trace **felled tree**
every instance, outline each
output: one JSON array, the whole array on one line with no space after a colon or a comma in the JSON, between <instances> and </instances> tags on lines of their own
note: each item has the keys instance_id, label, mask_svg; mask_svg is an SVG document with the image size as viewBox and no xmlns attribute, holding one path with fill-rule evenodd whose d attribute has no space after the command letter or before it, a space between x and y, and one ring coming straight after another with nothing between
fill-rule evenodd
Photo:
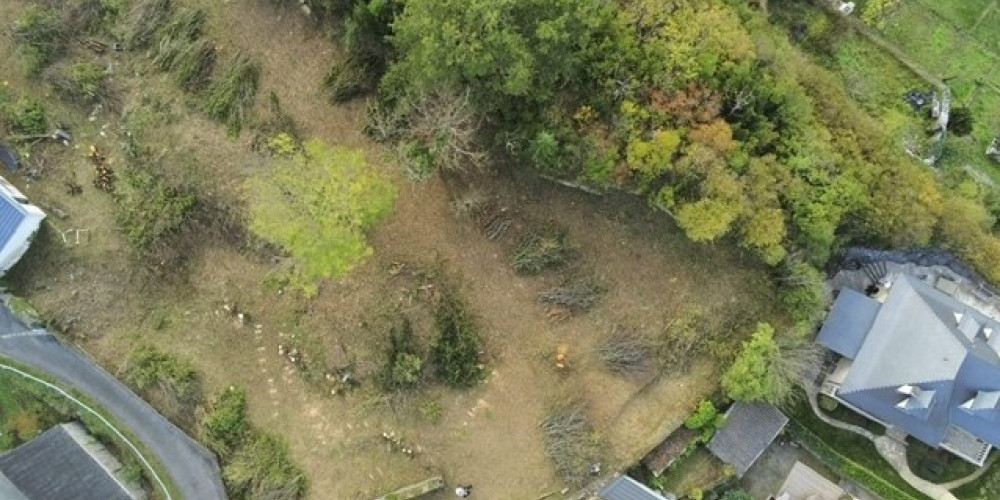
<instances>
[{"instance_id":1,"label":"felled tree","mask_svg":"<svg viewBox=\"0 0 1000 500\"><path fill-rule=\"evenodd\" d=\"M297 274L312 282L318 279L344 276L373 252L366 242L366 232L391 212L397 193L395 186L375 173L360 151L327 146L317 139L305 142L302 152L286 160L279 160L273 169L250 179L247 184L252 230L263 238L284 248L296 261Z\"/></svg>"}]
</instances>

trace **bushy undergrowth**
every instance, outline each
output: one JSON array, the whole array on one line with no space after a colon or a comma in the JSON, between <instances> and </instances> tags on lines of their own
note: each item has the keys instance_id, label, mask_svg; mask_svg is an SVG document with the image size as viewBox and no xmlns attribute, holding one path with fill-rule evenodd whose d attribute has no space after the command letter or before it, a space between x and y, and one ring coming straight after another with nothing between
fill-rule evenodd
<instances>
[{"instance_id":1,"label":"bushy undergrowth","mask_svg":"<svg viewBox=\"0 0 1000 500\"><path fill-rule=\"evenodd\" d=\"M420 383L424 361L419 349L412 325L408 318L404 317L394 322L389 332L388 345L385 351L381 369L377 376L377 381L381 388L388 391L412 389Z\"/></svg>"},{"instance_id":2,"label":"bushy undergrowth","mask_svg":"<svg viewBox=\"0 0 1000 500\"><path fill-rule=\"evenodd\" d=\"M246 391L231 386L216 398L202 425L202 434L210 447L218 454L223 466L223 477L229 497L235 500L297 500L305 497L308 490L308 482L303 471L291 458L291 454L286 443L276 436L253 428L249 423L246 413Z\"/></svg>"},{"instance_id":3,"label":"bushy undergrowth","mask_svg":"<svg viewBox=\"0 0 1000 500\"><path fill-rule=\"evenodd\" d=\"M125 42L128 47L133 50L147 48L155 41L157 32L168 23L174 10L173 0L139 0L132 9L126 31Z\"/></svg>"},{"instance_id":4,"label":"bushy undergrowth","mask_svg":"<svg viewBox=\"0 0 1000 500\"><path fill-rule=\"evenodd\" d=\"M0 102L0 114L3 118L5 124L10 131L14 133L28 135L40 135L48 132L48 120L45 106L41 102L26 95L22 95L16 100Z\"/></svg>"},{"instance_id":5,"label":"bushy undergrowth","mask_svg":"<svg viewBox=\"0 0 1000 500\"><path fill-rule=\"evenodd\" d=\"M189 218L196 203L195 195L182 188L170 184L161 176L150 171L141 170L137 167L130 166L122 170L120 177L115 186L115 199L118 205L117 224L129 242L138 250L146 250L177 232Z\"/></svg>"},{"instance_id":6,"label":"bushy undergrowth","mask_svg":"<svg viewBox=\"0 0 1000 500\"><path fill-rule=\"evenodd\" d=\"M232 133L238 133L243 126L249 123L259 84L261 68L258 63L245 54L237 53L232 58L218 76L213 79L206 90L202 103L202 108L207 115L226 124Z\"/></svg>"},{"instance_id":7,"label":"bushy undergrowth","mask_svg":"<svg viewBox=\"0 0 1000 500\"><path fill-rule=\"evenodd\" d=\"M64 32L58 12L40 7L33 7L17 22L14 31L14 38L17 43L18 51L28 75L37 75L48 65L65 52L68 39L68 34Z\"/></svg>"},{"instance_id":8,"label":"bushy undergrowth","mask_svg":"<svg viewBox=\"0 0 1000 500\"><path fill-rule=\"evenodd\" d=\"M98 103L109 104L112 99L111 89L108 84L108 71L104 66L95 62L83 62L65 65L56 65L45 71L45 79L56 91L62 98L69 102L86 105Z\"/></svg>"},{"instance_id":9,"label":"bushy undergrowth","mask_svg":"<svg viewBox=\"0 0 1000 500\"><path fill-rule=\"evenodd\" d=\"M438 379L452 387L468 387L477 383L483 377L482 352L482 340L467 305L457 294L456 290L445 290L435 313L435 322L437 333L431 351L431 356L434 366L434 372Z\"/></svg>"}]
</instances>

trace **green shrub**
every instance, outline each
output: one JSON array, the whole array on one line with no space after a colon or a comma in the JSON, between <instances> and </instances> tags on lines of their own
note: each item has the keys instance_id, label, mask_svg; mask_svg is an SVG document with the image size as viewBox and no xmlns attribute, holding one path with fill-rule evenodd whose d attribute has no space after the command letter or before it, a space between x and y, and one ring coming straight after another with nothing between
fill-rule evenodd
<instances>
[{"instance_id":1,"label":"green shrub","mask_svg":"<svg viewBox=\"0 0 1000 500\"><path fill-rule=\"evenodd\" d=\"M304 497L307 491L307 480L304 473L291 459L287 444L273 434L259 433L252 436L243 447L236 451L231 462L223 467L223 475L230 497L236 500L294 500Z\"/></svg>"},{"instance_id":2,"label":"green shrub","mask_svg":"<svg viewBox=\"0 0 1000 500\"><path fill-rule=\"evenodd\" d=\"M17 22L14 31L14 37L18 45L18 51L23 60L28 75L38 75L42 70L65 52L67 41L67 36L56 11L39 7L34 7L27 11L23 17Z\"/></svg>"},{"instance_id":3,"label":"green shrub","mask_svg":"<svg viewBox=\"0 0 1000 500\"><path fill-rule=\"evenodd\" d=\"M107 85L107 69L100 64L93 62L84 62L53 68L45 73L45 78L62 98L70 102L82 104L93 104L99 102L107 102L110 98L110 90Z\"/></svg>"},{"instance_id":4,"label":"green shrub","mask_svg":"<svg viewBox=\"0 0 1000 500\"><path fill-rule=\"evenodd\" d=\"M187 360L149 346L145 346L137 349L129 355L124 368L123 379L160 406L160 410L172 418L185 423L193 423L194 412L201 400L201 394L197 376L192 364Z\"/></svg>"},{"instance_id":5,"label":"green shrub","mask_svg":"<svg viewBox=\"0 0 1000 500\"><path fill-rule=\"evenodd\" d=\"M153 51L154 55L152 63L156 68L162 71L169 71L173 68L181 52L193 42L200 38L206 17L204 11L199 10L182 9L168 21L158 33L158 42Z\"/></svg>"},{"instance_id":6,"label":"green shrub","mask_svg":"<svg viewBox=\"0 0 1000 500\"><path fill-rule=\"evenodd\" d=\"M8 125L13 132L29 135L40 135L48 132L48 122L44 105L39 101L25 95L21 97L6 110L3 110L7 116Z\"/></svg>"},{"instance_id":7,"label":"green shrub","mask_svg":"<svg viewBox=\"0 0 1000 500\"><path fill-rule=\"evenodd\" d=\"M196 197L184 189L169 185L164 179L152 173L131 166L122 170L120 180L115 184L115 199L120 210L116 218L119 228L134 247L140 250L147 250L154 244L177 232L188 219L196 202Z\"/></svg>"},{"instance_id":8,"label":"green shrub","mask_svg":"<svg viewBox=\"0 0 1000 500\"><path fill-rule=\"evenodd\" d=\"M524 238L515 253L513 260L513 267L518 273L530 275L538 274L545 270L563 266L575 255L569 245L566 231L553 225L545 225Z\"/></svg>"},{"instance_id":9,"label":"green shrub","mask_svg":"<svg viewBox=\"0 0 1000 500\"><path fill-rule=\"evenodd\" d=\"M695 430L700 429L715 422L716 418L719 414L717 409L711 401L707 400L702 400L698 405L695 411L685 420L684 424L686 428Z\"/></svg>"},{"instance_id":10,"label":"green shrub","mask_svg":"<svg viewBox=\"0 0 1000 500\"><path fill-rule=\"evenodd\" d=\"M481 355L482 341L467 306L456 294L455 290L446 290L435 312L437 335L431 351L435 374L444 383L453 387L469 387L481 380L483 373L483 366L480 359Z\"/></svg>"},{"instance_id":11,"label":"green shrub","mask_svg":"<svg viewBox=\"0 0 1000 500\"><path fill-rule=\"evenodd\" d=\"M229 457L234 451L242 446L251 431L246 413L247 405L246 391L241 388L230 387L217 396L202 425L203 434L207 444L210 448L222 457Z\"/></svg>"},{"instance_id":12,"label":"green shrub","mask_svg":"<svg viewBox=\"0 0 1000 500\"><path fill-rule=\"evenodd\" d=\"M184 89L190 91L198 90L205 86L209 81L217 59L217 50L213 41L200 39L184 46L177 55L170 69L174 74L174 80Z\"/></svg>"},{"instance_id":13,"label":"green shrub","mask_svg":"<svg viewBox=\"0 0 1000 500\"><path fill-rule=\"evenodd\" d=\"M382 368L377 378L379 385L385 390L404 390L413 388L419 384L421 377L423 365L423 359L418 350L417 341L414 335L411 323L408 318L403 318L391 327L389 334L389 344L386 350Z\"/></svg>"},{"instance_id":14,"label":"green shrub","mask_svg":"<svg viewBox=\"0 0 1000 500\"><path fill-rule=\"evenodd\" d=\"M241 128L249 122L258 89L261 69L259 64L243 53L237 53L223 70L221 75L214 79L206 90L202 108L211 118L224 122L232 133L238 134Z\"/></svg>"}]
</instances>

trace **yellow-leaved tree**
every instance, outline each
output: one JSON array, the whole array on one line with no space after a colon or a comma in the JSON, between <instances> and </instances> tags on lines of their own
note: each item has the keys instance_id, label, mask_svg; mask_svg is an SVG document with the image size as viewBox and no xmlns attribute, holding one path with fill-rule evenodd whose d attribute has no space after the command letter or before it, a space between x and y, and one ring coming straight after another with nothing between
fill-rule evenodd
<instances>
[{"instance_id":1,"label":"yellow-leaved tree","mask_svg":"<svg viewBox=\"0 0 1000 500\"><path fill-rule=\"evenodd\" d=\"M373 252L367 243L366 232L391 212L397 195L397 189L391 182L376 173L359 150L328 146L318 140L309 140L301 151L289 158L278 160L273 168L248 180L246 186L251 216L251 229L262 238L285 249L295 260L294 276L307 293L315 293L316 280L344 276Z\"/></svg>"}]
</instances>

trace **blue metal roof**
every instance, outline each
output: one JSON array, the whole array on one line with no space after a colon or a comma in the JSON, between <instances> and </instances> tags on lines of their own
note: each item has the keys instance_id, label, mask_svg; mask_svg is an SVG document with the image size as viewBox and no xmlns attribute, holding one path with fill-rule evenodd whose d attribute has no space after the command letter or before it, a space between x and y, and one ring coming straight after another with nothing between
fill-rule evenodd
<instances>
[{"instance_id":1,"label":"blue metal roof","mask_svg":"<svg viewBox=\"0 0 1000 500\"><path fill-rule=\"evenodd\" d=\"M826 321L821 329L817 339L818 343L839 354L850 359L855 359L870 329L881 306L879 302L853 290L844 288L839 294Z\"/></svg>"},{"instance_id":2,"label":"blue metal roof","mask_svg":"<svg viewBox=\"0 0 1000 500\"><path fill-rule=\"evenodd\" d=\"M665 500L664 497L642 484L627 476L622 476L601 490L599 495L602 500Z\"/></svg>"},{"instance_id":3,"label":"blue metal roof","mask_svg":"<svg viewBox=\"0 0 1000 500\"><path fill-rule=\"evenodd\" d=\"M7 244L25 218L24 209L18 201L6 196L0 196L0 249Z\"/></svg>"}]
</instances>

